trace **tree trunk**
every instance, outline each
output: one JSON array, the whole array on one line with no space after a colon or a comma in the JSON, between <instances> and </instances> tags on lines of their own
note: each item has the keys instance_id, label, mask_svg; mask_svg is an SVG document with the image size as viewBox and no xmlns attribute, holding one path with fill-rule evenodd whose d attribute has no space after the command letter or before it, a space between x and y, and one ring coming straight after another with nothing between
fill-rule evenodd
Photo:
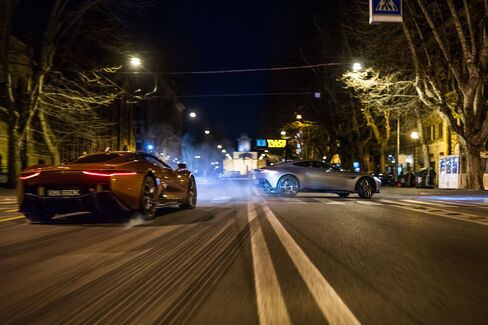
<instances>
[{"instance_id":1,"label":"tree trunk","mask_svg":"<svg viewBox=\"0 0 488 325\"><path fill-rule=\"evenodd\" d=\"M379 147L379 171L380 173L384 173L385 171L385 150L386 144L381 144Z\"/></svg>"},{"instance_id":2,"label":"tree trunk","mask_svg":"<svg viewBox=\"0 0 488 325\"><path fill-rule=\"evenodd\" d=\"M53 165L57 165L60 164L60 155L59 151L57 147L54 143L52 137L52 133L47 121L42 111L38 111L38 116L41 126L42 132L45 143L49 151Z\"/></svg>"},{"instance_id":3,"label":"tree trunk","mask_svg":"<svg viewBox=\"0 0 488 325\"><path fill-rule=\"evenodd\" d=\"M474 190L484 190L483 177L484 172L481 168L481 163L480 148L471 144L466 142L464 145L465 149L466 160L467 168L467 188Z\"/></svg>"},{"instance_id":4,"label":"tree trunk","mask_svg":"<svg viewBox=\"0 0 488 325\"><path fill-rule=\"evenodd\" d=\"M16 123L16 119L12 113L9 117L8 126L8 146L7 169L7 188L11 188L15 187L17 179L17 164L16 153L17 155L16 148L16 132L15 127Z\"/></svg>"}]
</instances>

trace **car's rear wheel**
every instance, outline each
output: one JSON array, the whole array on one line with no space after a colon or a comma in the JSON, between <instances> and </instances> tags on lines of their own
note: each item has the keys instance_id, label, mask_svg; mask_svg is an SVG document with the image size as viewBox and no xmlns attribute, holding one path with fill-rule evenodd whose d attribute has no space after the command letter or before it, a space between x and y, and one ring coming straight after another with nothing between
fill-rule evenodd
<instances>
[{"instance_id":1,"label":"car's rear wheel","mask_svg":"<svg viewBox=\"0 0 488 325\"><path fill-rule=\"evenodd\" d=\"M152 177L146 176L143 182L141 191L140 206L140 210L139 210L141 217L145 220L149 220L154 218L156 214L157 201L156 198L157 189L155 181Z\"/></svg>"},{"instance_id":2,"label":"car's rear wheel","mask_svg":"<svg viewBox=\"0 0 488 325\"><path fill-rule=\"evenodd\" d=\"M344 198L348 197L350 194L351 193L345 192L338 192L340 193L336 193L340 196L338 197Z\"/></svg>"},{"instance_id":3,"label":"car's rear wheel","mask_svg":"<svg viewBox=\"0 0 488 325\"><path fill-rule=\"evenodd\" d=\"M25 213L25 216L30 222L35 223L48 223L52 221L52 218L55 216L52 214L48 214L30 213Z\"/></svg>"},{"instance_id":4,"label":"car's rear wheel","mask_svg":"<svg viewBox=\"0 0 488 325\"><path fill-rule=\"evenodd\" d=\"M374 182L371 178L368 177L360 179L357 185L357 189L358 195L362 198L369 199L373 197L375 190L375 184Z\"/></svg>"},{"instance_id":5,"label":"car's rear wheel","mask_svg":"<svg viewBox=\"0 0 488 325\"><path fill-rule=\"evenodd\" d=\"M197 189L195 180L192 176L189 181L187 193L187 195L185 203L184 203L179 206L183 209L193 209L196 207L197 201Z\"/></svg>"},{"instance_id":6,"label":"car's rear wheel","mask_svg":"<svg viewBox=\"0 0 488 325\"><path fill-rule=\"evenodd\" d=\"M297 178L291 175L284 175L279 179L278 183L277 190L280 195L284 197L292 197L296 195L298 193L299 189L299 183Z\"/></svg>"}]
</instances>

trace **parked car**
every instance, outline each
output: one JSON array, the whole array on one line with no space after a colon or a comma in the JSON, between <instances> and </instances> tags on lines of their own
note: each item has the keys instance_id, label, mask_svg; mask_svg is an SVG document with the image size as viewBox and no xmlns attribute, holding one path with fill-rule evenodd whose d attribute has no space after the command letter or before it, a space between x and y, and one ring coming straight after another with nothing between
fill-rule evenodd
<instances>
[{"instance_id":1,"label":"parked car","mask_svg":"<svg viewBox=\"0 0 488 325\"><path fill-rule=\"evenodd\" d=\"M335 193L342 197L346 197L352 193L357 193L362 198L371 198L374 194L379 192L381 187L381 181L376 177L367 174L342 170L326 162L309 160L299 160L274 165L255 170L253 178L256 186L263 188L265 192L270 194L275 193L285 197L292 197L301 191L317 191Z\"/></svg>"},{"instance_id":2,"label":"parked car","mask_svg":"<svg viewBox=\"0 0 488 325\"><path fill-rule=\"evenodd\" d=\"M35 166L22 171L18 184L18 199L20 211L24 213L27 219L36 222L49 222L55 214L73 213L83 211L97 213L116 213L120 215L128 213L138 212L144 219L150 219L154 217L158 207L168 204L179 204L181 208L190 209L195 208L197 201L197 190L194 175L184 167L174 170L163 161L147 153L129 152L109 152L83 156L69 163L56 166Z\"/></svg>"},{"instance_id":3,"label":"parked car","mask_svg":"<svg viewBox=\"0 0 488 325\"><path fill-rule=\"evenodd\" d=\"M373 175L379 179L380 179L382 187L383 186L394 186L395 184L394 175L389 173L376 173Z\"/></svg>"}]
</instances>

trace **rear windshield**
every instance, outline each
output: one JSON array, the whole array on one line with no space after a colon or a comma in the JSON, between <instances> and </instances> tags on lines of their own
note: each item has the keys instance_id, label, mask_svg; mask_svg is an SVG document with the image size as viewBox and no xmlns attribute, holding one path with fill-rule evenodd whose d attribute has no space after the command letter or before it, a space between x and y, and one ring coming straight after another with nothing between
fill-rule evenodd
<instances>
[{"instance_id":1,"label":"rear windshield","mask_svg":"<svg viewBox=\"0 0 488 325\"><path fill-rule=\"evenodd\" d=\"M101 154L97 154L84 156L69 162L71 163L75 163L79 164L84 163L95 163L106 162L119 158L123 157L124 155L116 153L105 153Z\"/></svg>"}]
</instances>

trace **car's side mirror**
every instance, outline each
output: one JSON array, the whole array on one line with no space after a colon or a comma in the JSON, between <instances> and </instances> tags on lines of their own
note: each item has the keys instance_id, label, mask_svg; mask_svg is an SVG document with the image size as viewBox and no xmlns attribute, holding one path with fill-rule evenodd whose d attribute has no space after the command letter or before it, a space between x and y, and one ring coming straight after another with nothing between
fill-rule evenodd
<instances>
[{"instance_id":1,"label":"car's side mirror","mask_svg":"<svg viewBox=\"0 0 488 325\"><path fill-rule=\"evenodd\" d=\"M177 168L178 170L187 169L187 164L185 163L178 163Z\"/></svg>"}]
</instances>

